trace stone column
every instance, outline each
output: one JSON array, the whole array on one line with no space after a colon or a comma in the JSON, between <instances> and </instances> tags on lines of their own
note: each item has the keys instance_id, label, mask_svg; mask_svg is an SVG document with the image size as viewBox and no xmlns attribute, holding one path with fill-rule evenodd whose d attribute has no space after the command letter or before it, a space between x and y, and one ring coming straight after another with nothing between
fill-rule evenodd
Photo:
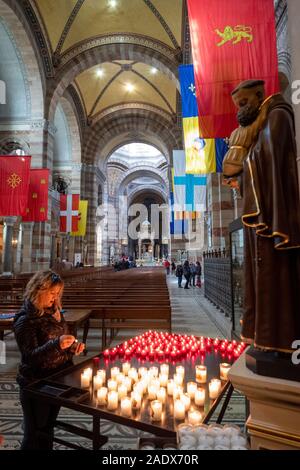
<instances>
[{"instance_id":1,"label":"stone column","mask_svg":"<svg viewBox=\"0 0 300 470\"><path fill-rule=\"evenodd\" d=\"M18 230L18 234L17 241L15 249L16 254L13 267L13 271L16 273L20 273L22 269L22 261L23 241L23 224L20 224Z\"/></svg>"},{"instance_id":2,"label":"stone column","mask_svg":"<svg viewBox=\"0 0 300 470\"><path fill-rule=\"evenodd\" d=\"M31 272L32 268L32 250L33 232L34 222L23 222L22 225L22 272Z\"/></svg>"},{"instance_id":3,"label":"stone column","mask_svg":"<svg viewBox=\"0 0 300 470\"><path fill-rule=\"evenodd\" d=\"M292 89L293 87L293 82L298 81L297 85L298 91L296 94L299 102L300 61L299 48L299 26L300 8L300 4L299 0L287 0L288 8L288 22L289 42L291 54L291 64L292 68L291 77ZM298 153L297 163L298 167L298 172L299 186L300 184L300 104L294 104L293 105L295 116L296 137Z\"/></svg>"},{"instance_id":4,"label":"stone column","mask_svg":"<svg viewBox=\"0 0 300 470\"><path fill-rule=\"evenodd\" d=\"M7 217L4 219L3 242L3 275L8 276L12 275L12 264L13 252L12 248L13 232L13 227L18 218L15 217Z\"/></svg>"}]
</instances>

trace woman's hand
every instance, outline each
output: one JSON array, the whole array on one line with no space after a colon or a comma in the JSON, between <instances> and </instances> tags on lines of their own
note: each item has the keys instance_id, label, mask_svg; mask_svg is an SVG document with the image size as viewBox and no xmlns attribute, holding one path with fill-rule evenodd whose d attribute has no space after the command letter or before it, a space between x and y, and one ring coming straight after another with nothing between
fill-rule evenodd
<instances>
[{"instance_id":1,"label":"woman's hand","mask_svg":"<svg viewBox=\"0 0 300 470\"><path fill-rule=\"evenodd\" d=\"M53 315L52 314L53 318L55 318L56 321L59 322L61 321L61 314L59 309L57 307L57 309Z\"/></svg>"},{"instance_id":2,"label":"woman's hand","mask_svg":"<svg viewBox=\"0 0 300 470\"><path fill-rule=\"evenodd\" d=\"M83 352L85 348L85 344L83 343L76 343L75 345L75 342L73 348L72 346L72 351L75 355L79 355Z\"/></svg>"},{"instance_id":3,"label":"woman's hand","mask_svg":"<svg viewBox=\"0 0 300 470\"><path fill-rule=\"evenodd\" d=\"M61 335L59 339L60 348L63 350L69 348L74 343L75 339L76 338L72 335Z\"/></svg>"}]
</instances>

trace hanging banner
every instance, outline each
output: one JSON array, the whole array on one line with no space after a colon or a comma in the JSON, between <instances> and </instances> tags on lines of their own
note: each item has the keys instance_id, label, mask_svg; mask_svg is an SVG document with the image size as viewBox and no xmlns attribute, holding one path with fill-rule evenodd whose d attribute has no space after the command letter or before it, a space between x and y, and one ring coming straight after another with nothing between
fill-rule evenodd
<instances>
[{"instance_id":1,"label":"hanging banner","mask_svg":"<svg viewBox=\"0 0 300 470\"><path fill-rule=\"evenodd\" d=\"M30 172L30 180L28 196L28 201L25 215L22 218L23 222L43 222L47 220L48 210L48 197L49 175L49 169L31 169Z\"/></svg>"},{"instance_id":2,"label":"hanging banner","mask_svg":"<svg viewBox=\"0 0 300 470\"><path fill-rule=\"evenodd\" d=\"M174 197L175 211L181 211L186 213L191 212L201 212L206 210L206 190L207 178L203 175L186 174L186 169L185 152L180 150L173 151L174 181ZM186 218L191 218L187 214Z\"/></svg>"},{"instance_id":3,"label":"hanging banner","mask_svg":"<svg viewBox=\"0 0 300 470\"><path fill-rule=\"evenodd\" d=\"M88 206L88 201L80 200L79 204L78 223L78 230L75 232L71 232L71 236L80 236L84 237L86 233L87 216Z\"/></svg>"},{"instance_id":4,"label":"hanging banner","mask_svg":"<svg viewBox=\"0 0 300 470\"><path fill-rule=\"evenodd\" d=\"M186 162L186 174L203 174L214 173L218 171L222 171L222 165L217 164L217 155L216 146L219 149L218 158L223 160L228 148L223 139L204 139L200 137L198 112L196 96L196 91L193 65L181 65L179 68L179 74L181 90L182 106L183 128ZM218 140L223 142L219 144Z\"/></svg>"},{"instance_id":5,"label":"hanging banner","mask_svg":"<svg viewBox=\"0 0 300 470\"><path fill-rule=\"evenodd\" d=\"M79 208L79 204L80 194L72 194L66 195L60 194L60 231L65 233L76 232L78 231L78 222Z\"/></svg>"},{"instance_id":6,"label":"hanging banner","mask_svg":"<svg viewBox=\"0 0 300 470\"><path fill-rule=\"evenodd\" d=\"M206 138L229 137L231 133L237 126L236 111L231 98L231 92L242 81L250 79L263 79L266 84L266 94L270 95L279 91L278 66L276 42L274 0L244 0L237 4L236 0L187 0L195 76L200 132L200 136Z\"/></svg>"},{"instance_id":7,"label":"hanging banner","mask_svg":"<svg viewBox=\"0 0 300 470\"><path fill-rule=\"evenodd\" d=\"M0 156L0 216L23 216L26 212L28 198L30 175L30 170L31 156Z\"/></svg>"}]
</instances>

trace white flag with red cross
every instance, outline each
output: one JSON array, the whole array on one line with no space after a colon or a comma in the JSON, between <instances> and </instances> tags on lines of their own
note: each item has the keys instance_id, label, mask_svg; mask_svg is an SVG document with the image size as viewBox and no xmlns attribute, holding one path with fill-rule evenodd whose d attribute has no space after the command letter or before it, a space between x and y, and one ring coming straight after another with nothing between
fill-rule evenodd
<instances>
[{"instance_id":1,"label":"white flag with red cross","mask_svg":"<svg viewBox=\"0 0 300 470\"><path fill-rule=\"evenodd\" d=\"M79 212L79 206L80 194L70 194L66 195L60 194L60 232L78 232Z\"/></svg>"}]
</instances>

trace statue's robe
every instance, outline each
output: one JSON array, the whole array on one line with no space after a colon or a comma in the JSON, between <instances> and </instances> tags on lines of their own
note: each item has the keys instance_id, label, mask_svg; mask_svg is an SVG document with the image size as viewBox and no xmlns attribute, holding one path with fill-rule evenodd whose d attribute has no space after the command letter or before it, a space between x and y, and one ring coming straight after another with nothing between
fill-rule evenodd
<instances>
[{"instance_id":1,"label":"statue's robe","mask_svg":"<svg viewBox=\"0 0 300 470\"><path fill-rule=\"evenodd\" d=\"M269 104L267 120L258 135L258 139L252 146L244 163L242 182L243 192L243 217L245 246L244 307L244 316L242 322L242 337L258 347L286 352L291 351L293 341L300 338L300 214L299 191L297 172L295 135L293 113L289 104L285 102L281 95L274 95Z\"/></svg>"}]
</instances>

